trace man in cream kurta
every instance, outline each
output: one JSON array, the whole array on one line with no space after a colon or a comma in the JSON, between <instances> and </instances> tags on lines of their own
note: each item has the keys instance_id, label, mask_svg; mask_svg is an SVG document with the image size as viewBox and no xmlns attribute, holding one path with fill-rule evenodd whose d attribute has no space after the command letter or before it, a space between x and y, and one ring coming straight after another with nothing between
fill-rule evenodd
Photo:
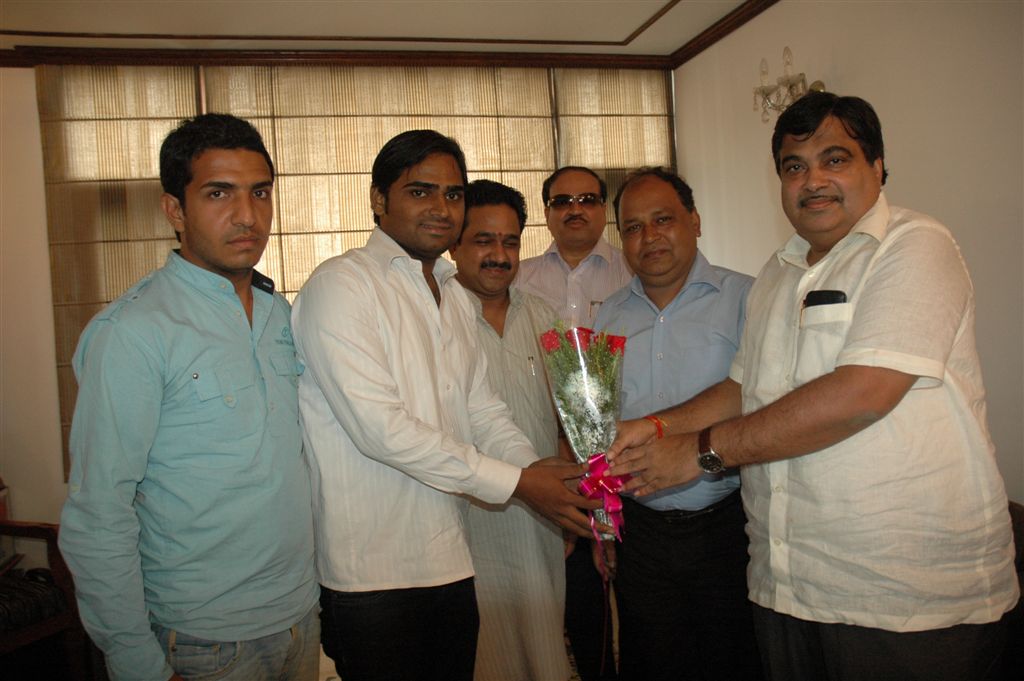
<instances>
[{"instance_id":1,"label":"man in cream kurta","mask_svg":"<svg viewBox=\"0 0 1024 681\"><path fill-rule=\"evenodd\" d=\"M468 516L469 544L476 573L475 584L481 622L474 681L565 681L570 673L564 641L563 628L565 589L563 542L558 528L518 500L499 505L473 503ZM470 291L481 348L487 357L489 383L510 408L515 422L523 431L541 457L557 452L557 423L541 359L538 336L554 324L556 314L542 299L509 287L517 271L520 235L525 223L525 203L520 192L498 183L480 179L466 187L466 225L452 252L458 268L457 279Z\"/></svg>"}]
</instances>

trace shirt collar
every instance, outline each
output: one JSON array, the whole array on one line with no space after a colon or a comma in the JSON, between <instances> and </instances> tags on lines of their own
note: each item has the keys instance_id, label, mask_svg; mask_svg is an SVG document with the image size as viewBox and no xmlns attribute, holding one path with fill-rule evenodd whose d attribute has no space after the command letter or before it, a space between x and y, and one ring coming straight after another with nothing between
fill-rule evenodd
<instances>
[{"instance_id":1,"label":"shirt collar","mask_svg":"<svg viewBox=\"0 0 1024 681\"><path fill-rule=\"evenodd\" d=\"M860 234L880 242L884 239L888 230L890 215L890 210L884 192L880 192L879 196L875 203L855 224L847 235L834 245L832 249L823 257L827 258L836 252L840 251L853 241L861 239ZM776 252L776 256L781 262L793 264L806 269L807 265L806 257L811 245L801 236L794 234L780 250Z\"/></svg>"},{"instance_id":2,"label":"shirt collar","mask_svg":"<svg viewBox=\"0 0 1024 681\"><path fill-rule=\"evenodd\" d=\"M371 234L365 247L365 251L382 270L387 270L393 264L422 275L422 266L421 262L412 258L396 241L377 226ZM433 272L440 286L445 285L449 279L455 275L456 271L455 267L443 257L438 257L435 263Z\"/></svg>"},{"instance_id":3,"label":"shirt collar","mask_svg":"<svg viewBox=\"0 0 1024 681\"><path fill-rule=\"evenodd\" d=\"M511 314L512 310L517 309L522 305L524 301L522 292L515 286L511 286L508 290L510 299L509 304L509 314ZM466 289L467 295L478 317L482 319L482 302L479 297L472 291Z\"/></svg>"},{"instance_id":4,"label":"shirt collar","mask_svg":"<svg viewBox=\"0 0 1024 681\"><path fill-rule=\"evenodd\" d=\"M609 242L602 236L589 254L582 260L584 261L595 256L604 259L607 263L611 263L613 248ZM553 240L544 253L545 258L551 256L564 263L565 262L559 251L556 243Z\"/></svg>"},{"instance_id":5,"label":"shirt collar","mask_svg":"<svg viewBox=\"0 0 1024 681\"><path fill-rule=\"evenodd\" d=\"M193 264L181 256L179 248L169 252L165 266L173 273L199 289L214 292L229 288L231 293L234 294L234 287L227 278ZM273 294L275 290L275 285L272 279L253 269L251 285L256 288L269 294Z\"/></svg>"}]
</instances>

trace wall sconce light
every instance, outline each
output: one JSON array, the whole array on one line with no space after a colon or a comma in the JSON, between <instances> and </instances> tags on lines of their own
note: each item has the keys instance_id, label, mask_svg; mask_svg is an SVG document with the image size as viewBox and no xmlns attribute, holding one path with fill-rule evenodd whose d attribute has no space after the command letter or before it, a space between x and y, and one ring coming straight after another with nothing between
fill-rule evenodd
<instances>
[{"instance_id":1,"label":"wall sconce light","mask_svg":"<svg viewBox=\"0 0 1024 681\"><path fill-rule=\"evenodd\" d=\"M761 121L766 124L769 120L769 111L781 112L809 91L825 91L825 84L819 80L812 82L808 87L804 73L793 75L793 55L788 45L783 51L783 75L778 77L775 84L769 84L768 73L768 63L766 59L762 58L760 65L761 86L754 88L754 111L761 110Z\"/></svg>"}]
</instances>

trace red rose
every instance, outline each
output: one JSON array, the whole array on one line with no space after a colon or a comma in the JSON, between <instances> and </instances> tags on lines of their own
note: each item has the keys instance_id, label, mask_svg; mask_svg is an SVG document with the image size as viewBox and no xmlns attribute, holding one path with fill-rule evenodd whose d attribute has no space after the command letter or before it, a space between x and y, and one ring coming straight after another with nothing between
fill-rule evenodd
<instances>
[{"instance_id":1,"label":"red rose","mask_svg":"<svg viewBox=\"0 0 1024 681\"><path fill-rule=\"evenodd\" d=\"M592 335L594 330L584 327L572 327L566 331L566 337L571 347L581 351L586 351L589 347Z\"/></svg>"},{"instance_id":2,"label":"red rose","mask_svg":"<svg viewBox=\"0 0 1024 681\"><path fill-rule=\"evenodd\" d=\"M541 335L540 338L541 344L545 352L551 353L557 350L561 343L561 338L555 329L550 329Z\"/></svg>"},{"instance_id":3,"label":"red rose","mask_svg":"<svg viewBox=\"0 0 1024 681\"><path fill-rule=\"evenodd\" d=\"M606 342L612 354L623 354L626 342L626 337L613 335L606 335Z\"/></svg>"}]
</instances>

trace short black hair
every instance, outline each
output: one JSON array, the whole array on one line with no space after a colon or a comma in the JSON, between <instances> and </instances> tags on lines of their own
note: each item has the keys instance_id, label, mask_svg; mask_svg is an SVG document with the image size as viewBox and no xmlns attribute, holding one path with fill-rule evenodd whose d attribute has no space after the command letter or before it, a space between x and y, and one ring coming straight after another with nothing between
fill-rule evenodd
<instances>
[{"instance_id":1,"label":"short black hair","mask_svg":"<svg viewBox=\"0 0 1024 681\"><path fill-rule=\"evenodd\" d=\"M459 242L468 220L471 208L481 206L499 206L504 205L513 209L517 214L520 235L525 226L527 216L524 196L517 190L501 183L485 179L480 179L467 184L464 197L465 201L465 218L459 237Z\"/></svg>"},{"instance_id":2,"label":"short black hair","mask_svg":"<svg viewBox=\"0 0 1024 681\"><path fill-rule=\"evenodd\" d=\"M192 162L208 149L244 149L260 153L266 162L272 179L274 178L274 166L259 131L249 122L228 114L207 113L183 121L163 141L160 151L160 178L163 191L176 198L184 208L185 202L185 188L192 180Z\"/></svg>"},{"instance_id":3,"label":"short black hair","mask_svg":"<svg viewBox=\"0 0 1024 681\"><path fill-rule=\"evenodd\" d=\"M873 163L877 159L882 159L882 172L881 185L885 184L888 174L885 168L883 140L880 121L874 109L866 100L853 96L839 96L833 93L812 91L795 102L778 117L772 138L772 151L777 173L781 173L780 152L785 135L807 138L814 133L828 116L833 116L841 122L848 135L857 141L868 163Z\"/></svg>"},{"instance_id":4,"label":"short black hair","mask_svg":"<svg viewBox=\"0 0 1024 681\"><path fill-rule=\"evenodd\" d=\"M460 170L463 186L468 184L467 168L464 154L457 142L453 139L433 130L408 130L392 138L382 147L373 163L371 177L371 186L376 188L386 200L390 187L405 170L420 163L427 157L433 154L444 154L454 157ZM374 220L379 225L379 217L375 213Z\"/></svg>"},{"instance_id":5,"label":"short black hair","mask_svg":"<svg viewBox=\"0 0 1024 681\"><path fill-rule=\"evenodd\" d=\"M605 181L593 170L589 168L580 166L566 166L558 169L545 179L542 186L542 200L545 206L550 198L550 190L552 185L562 173L573 171L577 171L586 173L592 176L599 182L600 194L602 201L607 201L607 187Z\"/></svg>"},{"instance_id":6,"label":"short black hair","mask_svg":"<svg viewBox=\"0 0 1024 681\"><path fill-rule=\"evenodd\" d=\"M619 208L622 195L628 186L645 177L655 177L671 185L676 192L683 206L691 213L695 210L692 188L671 169L662 167L642 167L629 173L618 190L613 202L616 224L621 229L619 217Z\"/></svg>"}]
</instances>

